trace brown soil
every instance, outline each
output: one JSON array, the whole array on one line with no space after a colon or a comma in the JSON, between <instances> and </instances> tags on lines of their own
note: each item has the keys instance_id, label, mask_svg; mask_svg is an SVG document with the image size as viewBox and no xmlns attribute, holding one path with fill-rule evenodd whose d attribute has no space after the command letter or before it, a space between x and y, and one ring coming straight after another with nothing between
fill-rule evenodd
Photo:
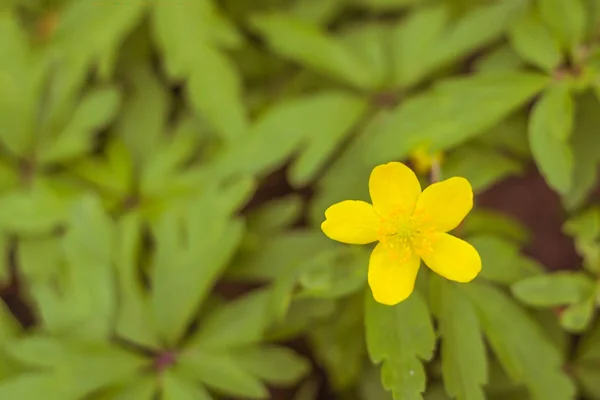
<instances>
[{"instance_id":1,"label":"brown soil","mask_svg":"<svg viewBox=\"0 0 600 400\"><path fill-rule=\"evenodd\" d=\"M566 219L566 214L560 203L558 195L547 186L543 178L534 168L530 168L524 176L510 178L498 184L479 196L477 200L477 206L491 208L505 213L515 218L527 227L531 234L531 243L525 248L524 252L537 260L550 270L577 269L581 268L581 260L575 250L572 240L562 233L562 226Z\"/></svg>"}]
</instances>

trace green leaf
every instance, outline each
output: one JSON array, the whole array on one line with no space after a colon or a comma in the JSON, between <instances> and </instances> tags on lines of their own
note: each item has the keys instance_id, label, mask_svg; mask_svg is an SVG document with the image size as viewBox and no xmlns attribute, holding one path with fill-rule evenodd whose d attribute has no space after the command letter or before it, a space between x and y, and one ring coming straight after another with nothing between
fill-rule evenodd
<instances>
[{"instance_id":1,"label":"green leaf","mask_svg":"<svg viewBox=\"0 0 600 400\"><path fill-rule=\"evenodd\" d=\"M236 361L234 356L227 354L214 354L205 352L195 349L187 349L178 359L178 365L182 372L194 379L199 381L219 393L231 396L241 397L255 399L263 399L267 397L268 392L265 386L252 374L244 369Z\"/></svg>"},{"instance_id":2,"label":"green leaf","mask_svg":"<svg viewBox=\"0 0 600 400\"><path fill-rule=\"evenodd\" d=\"M146 359L105 343L89 343L64 341L49 337L39 336L32 336L15 343L11 350L11 355L21 362L36 367L45 367L53 372L54 378L60 383L64 398L81 398L97 390L127 382L137 375L139 369L147 363Z\"/></svg>"},{"instance_id":3,"label":"green leaf","mask_svg":"<svg viewBox=\"0 0 600 400\"><path fill-rule=\"evenodd\" d=\"M19 156L25 156L29 154L34 144L39 102L43 92L47 69L46 60L38 58L30 45L27 33L21 25L17 13L9 9L3 10L0 14L0 137L3 146L12 153Z\"/></svg>"},{"instance_id":4,"label":"green leaf","mask_svg":"<svg viewBox=\"0 0 600 400\"><path fill-rule=\"evenodd\" d=\"M276 341L286 340L295 338L299 335L308 331L311 327L324 319L332 316L337 310L336 301L328 299L303 298L295 300L290 303L290 299L286 299L283 306L277 309L281 309L281 313L276 316L281 318L269 329L266 336L269 340ZM273 308L279 306L273 300Z\"/></svg>"},{"instance_id":5,"label":"green leaf","mask_svg":"<svg viewBox=\"0 0 600 400\"><path fill-rule=\"evenodd\" d=\"M282 164L297 150L303 145L302 152L289 171L289 177L293 184L300 186L308 183L323 166L330 154L335 151L344 137L361 116L366 106L365 101L350 93L339 91L327 91L312 95L307 95L282 102L262 114L254 124L250 132L220 163L226 171L263 174Z\"/></svg>"},{"instance_id":6,"label":"green leaf","mask_svg":"<svg viewBox=\"0 0 600 400\"><path fill-rule=\"evenodd\" d=\"M550 27L565 49L573 52L578 45L581 44L586 28L586 11L582 0L537 0L537 4L541 15L544 20Z\"/></svg>"},{"instance_id":7,"label":"green leaf","mask_svg":"<svg viewBox=\"0 0 600 400\"><path fill-rule=\"evenodd\" d=\"M12 314L8 307L7 307L3 301L0 305L0 343L6 343L12 338L16 336L21 330L21 328L18 322Z\"/></svg>"},{"instance_id":8,"label":"green leaf","mask_svg":"<svg viewBox=\"0 0 600 400\"><path fill-rule=\"evenodd\" d=\"M460 400L486 399L482 387L488 380L487 363L487 356L482 334L477 315L474 307L463 293L460 286L443 279L435 277L434 288L439 299L436 305L440 331L442 337L441 348L442 371L446 393Z\"/></svg>"},{"instance_id":9,"label":"green leaf","mask_svg":"<svg viewBox=\"0 0 600 400\"><path fill-rule=\"evenodd\" d=\"M100 82L110 82L114 77L117 66L119 54L119 48L111 47L102 54L100 54L96 69L97 77Z\"/></svg>"},{"instance_id":10,"label":"green leaf","mask_svg":"<svg viewBox=\"0 0 600 400\"><path fill-rule=\"evenodd\" d=\"M247 219L248 231L257 235L266 235L276 233L283 230L297 220L300 215L302 204L302 198L295 194L284 197L271 200L258 209L249 211L247 215Z\"/></svg>"},{"instance_id":11,"label":"green leaf","mask_svg":"<svg viewBox=\"0 0 600 400\"><path fill-rule=\"evenodd\" d=\"M471 212L465 219L461 225L462 232L464 236L478 235L483 234L490 234L505 239L523 244L527 243L530 239L530 235L526 227L519 221L507 215L494 210L479 207Z\"/></svg>"},{"instance_id":12,"label":"green leaf","mask_svg":"<svg viewBox=\"0 0 600 400\"><path fill-rule=\"evenodd\" d=\"M497 236L486 234L478 234L473 236L469 236L468 240L477 250L481 257L483 267L480 276L486 279L496 282L508 285L512 284L533 275L537 275L537 271L529 269L524 257L520 255L520 249L515 243Z\"/></svg>"},{"instance_id":13,"label":"green leaf","mask_svg":"<svg viewBox=\"0 0 600 400\"><path fill-rule=\"evenodd\" d=\"M600 163L600 153L594 150L600 146L600 135L598 135L596 129L600 124L600 115L598 112L600 105L599 99L590 92L576 98L576 110L575 121L571 141L574 165L571 190L563 196L563 200L569 208L573 209L582 205L593 189L598 177L597 167Z\"/></svg>"},{"instance_id":14,"label":"green leaf","mask_svg":"<svg viewBox=\"0 0 600 400\"><path fill-rule=\"evenodd\" d=\"M513 17L519 13L523 3L519 0L506 0L476 7L464 14L456 23L453 27L443 34L437 44L436 50L433 55L434 59L434 64L443 65L456 60L462 55L463 57L469 53L475 51L479 48L492 43L503 35L508 27Z\"/></svg>"},{"instance_id":15,"label":"green leaf","mask_svg":"<svg viewBox=\"0 0 600 400\"><path fill-rule=\"evenodd\" d=\"M385 388L393 393L394 400L405 400L420 399L425 389L426 376L421 360L428 360L432 357L435 346L435 336L426 304L418 292L413 292L409 298L395 306L391 307L376 303L371 293L366 293L366 333L367 347L371 360L375 363L382 363L382 381Z\"/></svg>"},{"instance_id":16,"label":"green leaf","mask_svg":"<svg viewBox=\"0 0 600 400\"><path fill-rule=\"evenodd\" d=\"M265 290L258 290L222 305L211 312L206 318L201 321L199 331L191 340L190 347L213 351L220 351L252 344L259 342L270 320L269 306L270 292Z\"/></svg>"},{"instance_id":17,"label":"green leaf","mask_svg":"<svg viewBox=\"0 0 600 400\"><path fill-rule=\"evenodd\" d=\"M443 164L442 173L443 177L461 176L469 180L473 189L477 193L482 192L501 180L510 176L522 174L524 167L518 160L495 151L484 149L477 146L462 146L450 154Z\"/></svg>"},{"instance_id":18,"label":"green leaf","mask_svg":"<svg viewBox=\"0 0 600 400\"><path fill-rule=\"evenodd\" d=\"M157 140L157 144L160 151L155 154L152 158L148 160L141 172L140 183L140 193L145 198L152 198L166 195L173 191L176 191L179 184L178 179L181 171L197 154L201 139L198 131L198 127L193 118L188 116L184 116L177 123L176 127L166 135Z\"/></svg>"},{"instance_id":19,"label":"green leaf","mask_svg":"<svg viewBox=\"0 0 600 400\"><path fill-rule=\"evenodd\" d=\"M241 350L235 355L236 361L240 366L258 378L275 386L287 386L295 384L301 379L305 377L310 370L310 365L308 361L287 347L270 345Z\"/></svg>"},{"instance_id":20,"label":"green leaf","mask_svg":"<svg viewBox=\"0 0 600 400\"><path fill-rule=\"evenodd\" d=\"M173 2L169 0L157 0L153 5L151 17L152 25L157 43L163 52L167 70L170 76L181 77L189 74L196 66L198 59L194 50L199 43L210 45L222 45L226 47L236 47L240 42L240 38L232 26L222 16L215 7L212 1L185 3Z\"/></svg>"},{"instance_id":21,"label":"green leaf","mask_svg":"<svg viewBox=\"0 0 600 400\"><path fill-rule=\"evenodd\" d=\"M53 41L58 50L68 58L79 58L94 62L101 57L105 57L119 46L129 31L133 29L143 16L147 3L142 0L134 0L121 3L98 7L98 4L86 2L78 2L68 3L60 15L59 24L53 37Z\"/></svg>"},{"instance_id":22,"label":"green leaf","mask_svg":"<svg viewBox=\"0 0 600 400\"><path fill-rule=\"evenodd\" d=\"M379 368L372 366L368 368L362 376L359 384L360 392L360 400L369 400L373 399L384 400L392 400L392 395L383 388L381 381Z\"/></svg>"},{"instance_id":23,"label":"green leaf","mask_svg":"<svg viewBox=\"0 0 600 400\"><path fill-rule=\"evenodd\" d=\"M83 196L78 203L73 206L69 220L69 227L67 232L63 239L63 247L68 260L74 264L85 265L94 263L105 264L110 264L112 260L114 227L111 218L102 207L98 198L93 195Z\"/></svg>"},{"instance_id":24,"label":"green leaf","mask_svg":"<svg viewBox=\"0 0 600 400\"><path fill-rule=\"evenodd\" d=\"M577 333L584 331L589 325L594 314L596 303L595 292L593 295L583 301L569 306L560 314L560 322L562 327L567 331Z\"/></svg>"},{"instance_id":25,"label":"green leaf","mask_svg":"<svg viewBox=\"0 0 600 400\"><path fill-rule=\"evenodd\" d=\"M484 332L491 346L502 365L511 378L515 381L526 385L534 399L543 400L565 400L572 399L575 393L574 385L565 374L561 371L562 361L559 351L530 316L505 294L499 290L490 286L476 283L472 283L464 286L472 304L475 305Z\"/></svg>"},{"instance_id":26,"label":"green leaf","mask_svg":"<svg viewBox=\"0 0 600 400\"><path fill-rule=\"evenodd\" d=\"M317 400L319 393L319 388L320 386L318 380L314 379L307 380L307 381L300 385L293 397L293 400Z\"/></svg>"},{"instance_id":27,"label":"green leaf","mask_svg":"<svg viewBox=\"0 0 600 400\"><path fill-rule=\"evenodd\" d=\"M477 144L483 146L489 150L496 150L522 160L531 158L531 154L528 141L527 132L529 120L529 110L519 109L475 140Z\"/></svg>"},{"instance_id":28,"label":"green leaf","mask_svg":"<svg viewBox=\"0 0 600 400\"><path fill-rule=\"evenodd\" d=\"M425 0L350 0L358 5L374 11L387 11L394 10L408 6L415 5L424 1Z\"/></svg>"},{"instance_id":29,"label":"green leaf","mask_svg":"<svg viewBox=\"0 0 600 400\"><path fill-rule=\"evenodd\" d=\"M563 231L574 238L577 241L591 242L597 239L600 235L600 207L595 206L589 208L574 215L565 222L563 226Z\"/></svg>"},{"instance_id":30,"label":"green leaf","mask_svg":"<svg viewBox=\"0 0 600 400\"><path fill-rule=\"evenodd\" d=\"M154 400L157 389L157 382L155 378L150 376L139 376L129 382L120 390L116 394L106 399L121 400Z\"/></svg>"},{"instance_id":31,"label":"green leaf","mask_svg":"<svg viewBox=\"0 0 600 400\"><path fill-rule=\"evenodd\" d=\"M102 193L105 199L114 199L117 201L124 201L133 190L133 163L129 151L123 142L118 139L113 139L106 144L105 157L88 157L84 158L79 162L75 163L71 169L74 174L92 184Z\"/></svg>"},{"instance_id":32,"label":"green leaf","mask_svg":"<svg viewBox=\"0 0 600 400\"><path fill-rule=\"evenodd\" d=\"M201 41L210 43L209 22L212 9L212 2L207 1L185 4L164 0L154 1L151 16L152 28L157 44L164 54L164 62L168 74L174 77L182 78L190 74L194 68L195 60L191 47Z\"/></svg>"},{"instance_id":33,"label":"green leaf","mask_svg":"<svg viewBox=\"0 0 600 400\"><path fill-rule=\"evenodd\" d=\"M121 337L140 345L144 345L150 348L160 348L160 343L153 330L149 298L144 292L139 278L138 263L138 258L141 248L142 234L140 217L135 212L124 217L118 222L116 232L116 253L115 260L117 277L118 295L120 301L115 322L115 333Z\"/></svg>"},{"instance_id":34,"label":"green leaf","mask_svg":"<svg viewBox=\"0 0 600 400\"><path fill-rule=\"evenodd\" d=\"M431 151L443 150L457 145L491 128L530 99L548 83L549 78L538 74L515 72L499 72L451 79L438 84L432 90L412 98L396 108L384 127L369 141L368 148L363 150L369 163L378 164L393 159L403 158L413 149L425 142L431 143Z\"/></svg>"},{"instance_id":35,"label":"green leaf","mask_svg":"<svg viewBox=\"0 0 600 400\"><path fill-rule=\"evenodd\" d=\"M288 315L288 313L294 299L298 300L303 299L316 299L313 297L308 297L294 296L297 285L297 281L299 272L305 264L302 263L294 265L295 269L287 270L276 278L273 284L273 290L271 300L271 309L275 321L283 324Z\"/></svg>"},{"instance_id":36,"label":"green leaf","mask_svg":"<svg viewBox=\"0 0 600 400\"><path fill-rule=\"evenodd\" d=\"M320 232L309 230L296 230L273 236L269 236L252 248L239 254L232 268L231 275L236 278L253 281L269 281L285 275L290 271L299 270L302 263L309 262L315 254L319 254L335 245L330 240Z\"/></svg>"},{"instance_id":37,"label":"green leaf","mask_svg":"<svg viewBox=\"0 0 600 400\"><path fill-rule=\"evenodd\" d=\"M531 400L532 398L525 387L522 384L514 382L506 373L501 366L496 360L492 359L490 363L490 381L486 389L487 398L491 400L501 400L509 398L512 400Z\"/></svg>"},{"instance_id":38,"label":"green leaf","mask_svg":"<svg viewBox=\"0 0 600 400\"><path fill-rule=\"evenodd\" d=\"M586 9L586 16L587 14L586 22L587 30L586 35L586 39L594 37L598 34L600 27L600 3L596 0L584 0L584 5Z\"/></svg>"},{"instance_id":39,"label":"green leaf","mask_svg":"<svg viewBox=\"0 0 600 400\"><path fill-rule=\"evenodd\" d=\"M212 400L212 398L208 392L200 385L188 381L188 380L168 371L163 378L162 393L161 400Z\"/></svg>"},{"instance_id":40,"label":"green leaf","mask_svg":"<svg viewBox=\"0 0 600 400\"><path fill-rule=\"evenodd\" d=\"M505 43L504 43L488 51L488 52L478 59L475 65L475 71L479 73L484 73L506 71L513 71L518 70L523 66L523 62L519 55L514 51L512 47Z\"/></svg>"},{"instance_id":41,"label":"green leaf","mask_svg":"<svg viewBox=\"0 0 600 400\"><path fill-rule=\"evenodd\" d=\"M8 243L8 239L6 235L0 234L0 285L5 285L10 279L10 267L8 257L9 253Z\"/></svg>"},{"instance_id":42,"label":"green leaf","mask_svg":"<svg viewBox=\"0 0 600 400\"><path fill-rule=\"evenodd\" d=\"M73 112L81 101L81 95L89 73L88 64L89 61L82 58L61 59L50 71L44 94L42 106L38 121L39 125L37 129L40 133L37 137L38 143L37 147L40 148L40 142L55 136L69 121L72 117ZM46 18L53 18L51 12Z\"/></svg>"},{"instance_id":43,"label":"green leaf","mask_svg":"<svg viewBox=\"0 0 600 400\"><path fill-rule=\"evenodd\" d=\"M508 0L477 8L463 16L454 24L450 25L451 11L447 5L443 5L425 8L413 13L399 25L395 32L394 39L394 48L395 84L403 86L410 86L418 83L429 74L440 68L445 66L492 42L497 39L503 34L508 22L519 6L519 1Z\"/></svg>"},{"instance_id":44,"label":"green leaf","mask_svg":"<svg viewBox=\"0 0 600 400\"><path fill-rule=\"evenodd\" d=\"M439 383L434 384L429 386L423 397L424 400L451 400L452 398L447 394L443 384Z\"/></svg>"},{"instance_id":45,"label":"green leaf","mask_svg":"<svg viewBox=\"0 0 600 400\"><path fill-rule=\"evenodd\" d=\"M68 385L71 395L67 398L83 398L100 389L123 384L132 380L138 375L140 370L146 366L149 360L139 355L104 343L90 344L72 343L68 345L70 351L64 359L60 360L56 368L68 378Z\"/></svg>"},{"instance_id":46,"label":"green leaf","mask_svg":"<svg viewBox=\"0 0 600 400\"><path fill-rule=\"evenodd\" d=\"M594 283L588 275L583 273L562 271L551 274L540 275L527 278L512 285L511 289L513 294L521 301L532 306L543 307L548 307L575 304L587 299L591 296L595 289Z\"/></svg>"},{"instance_id":47,"label":"green leaf","mask_svg":"<svg viewBox=\"0 0 600 400\"><path fill-rule=\"evenodd\" d=\"M572 150L568 140L572 133L573 119L573 104L568 85L559 83L550 86L542 95L535 105L530 118L529 129L529 141L532 154L538 168L549 185L560 193L567 193L570 189L572 184L573 162Z\"/></svg>"},{"instance_id":48,"label":"green leaf","mask_svg":"<svg viewBox=\"0 0 600 400\"><path fill-rule=\"evenodd\" d=\"M68 355L68 350L64 343L55 337L44 335L32 335L12 342L9 348L7 349L10 356L19 362L30 367L43 367L48 368L55 367L61 363Z\"/></svg>"},{"instance_id":49,"label":"green leaf","mask_svg":"<svg viewBox=\"0 0 600 400\"><path fill-rule=\"evenodd\" d=\"M322 93L309 100L317 112L308 118L314 119L320 123L319 129L306 131L306 142L301 153L291 166L288 175L291 184L295 187L301 187L307 185L323 168L331 155L339 148L340 144L363 115L367 107L366 101L348 93L340 92L332 92L328 93ZM321 113L330 115L326 118L322 118ZM303 123L298 127L305 127ZM279 132L280 135L285 133ZM308 126L304 128L312 128Z\"/></svg>"},{"instance_id":50,"label":"green leaf","mask_svg":"<svg viewBox=\"0 0 600 400\"><path fill-rule=\"evenodd\" d=\"M86 337L107 338L111 332L116 302L113 271L112 267L114 226L110 216L106 214L97 198L91 196L82 198L80 203L75 205L70 218L68 231L62 240L62 244L67 261L70 265L74 294L81 307L87 307L86 319L81 321L75 330Z\"/></svg>"},{"instance_id":51,"label":"green leaf","mask_svg":"<svg viewBox=\"0 0 600 400\"><path fill-rule=\"evenodd\" d=\"M7 160L0 158L0 193L5 192L13 188L18 186L20 180L19 171Z\"/></svg>"},{"instance_id":52,"label":"green leaf","mask_svg":"<svg viewBox=\"0 0 600 400\"><path fill-rule=\"evenodd\" d=\"M563 82L559 82L549 86L547 90L543 92L541 98L535 106L537 111L533 112L530 129L546 129L549 135L564 142L572 136L574 116L574 105L569 85ZM547 117L551 115L555 117L554 124L550 124L547 120L541 121L542 116ZM544 121L547 125L543 125Z\"/></svg>"},{"instance_id":53,"label":"green leaf","mask_svg":"<svg viewBox=\"0 0 600 400\"><path fill-rule=\"evenodd\" d=\"M541 327L546 335L564 358L570 357L571 353L571 342L570 344L571 337L560 324L560 322L554 310L546 308L547 309L534 309L530 310L530 314L534 317L536 321Z\"/></svg>"},{"instance_id":54,"label":"green leaf","mask_svg":"<svg viewBox=\"0 0 600 400\"><path fill-rule=\"evenodd\" d=\"M563 60L562 52L559 44L551 32L541 19L534 8L522 14L514 24L509 32L509 38L512 46L517 53L525 60L547 72L551 73L560 65Z\"/></svg>"},{"instance_id":55,"label":"green leaf","mask_svg":"<svg viewBox=\"0 0 600 400\"><path fill-rule=\"evenodd\" d=\"M0 286L10 279L10 263L9 256L12 246L12 242L6 234L0 233Z\"/></svg>"},{"instance_id":56,"label":"green leaf","mask_svg":"<svg viewBox=\"0 0 600 400\"><path fill-rule=\"evenodd\" d=\"M600 395L597 383L600 376L600 319L596 319L594 326L587 330L584 334L577 347L575 361L573 365L573 371L578 381L582 387L585 393L589 395L593 399Z\"/></svg>"},{"instance_id":57,"label":"green leaf","mask_svg":"<svg viewBox=\"0 0 600 400\"><path fill-rule=\"evenodd\" d=\"M346 48L350 48L362 63L367 66L372 73L376 88L380 88L389 86L391 75L389 55L389 40L392 30L389 26L374 21L351 25L341 29L339 40Z\"/></svg>"},{"instance_id":58,"label":"green leaf","mask_svg":"<svg viewBox=\"0 0 600 400\"><path fill-rule=\"evenodd\" d=\"M317 26L285 14L271 13L252 17L252 24L265 38L272 49L284 57L300 63L319 72L326 74L362 89L374 89L377 83L376 74L355 54L348 48L334 38L329 36Z\"/></svg>"},{"instance_id":59,"label":"green leaf","mask_svg":"<svg viewBox=\"0 0 600 400\"><path fill-rule=\"evenodd\" d=\"M38 309L39 315L47 331L90 340L106 338L111 332L115 306L114 279L112 265L112 223L93 194L82 198L74 206L69 217L69 225L67 233L60 241L65 262L55 254L55 262L60 262L60 267L47 273L47 277L39 276L30 281L32 296Z\"/></svg>"},{"instance_id":60,"label":"green leaf","mask_svg":"<svg viewBox=\"0 0 600 400\"><path fill-rule=\"evenodd\" d=\"M448 7L444 4L431 7L425 7L412 13L395 27L393 33L393 46L392 59L394 67L394 84L402 86L409 86L417 83L437 66L432 64L433 51L448 23L450 16Z\"/></svg>"},{"instance_id":61,"label":"green leaf","mask_svg":"<svg viewBox=\"0 0 600 400\"><path fill-rule=\"evenodd\" d=\"M151 300L154 318L155 330L166 341L171 344L176 343L185 331L196 310L208 293L240 242L243 231L243 223L236 219L231 219L230 215L233 210L229 209L233 197L228 198L224 193L213 193L209 191L183 210L174 210L165 212L153 229L157 249L151 270L152 292ZM187 241L182 238L182 229L187 235Z\"/></svg>"},{"instance_id":62,"label":"green leaf","mask_svg":"<svg viewBox=\"0 0 600 400\"><path fill-rule=\"evenodd\" d=\"M244 38L238 30L235 24L229 18L230 14L225 15L224 12L216 7L213 7L209 15L210 31L209 30L210 37L216 45L230 50L239 49L244 43Z\"/></svg>"},{"instance_id":63,"label":"green leaf","mask_svg":"<svg viewBox=\"0 0 600 400\"><path fill-rule=\"evenodd\" d=\"M38 174L34 179L38 179L37 184L46 188L57 196L63 203L67 207L80 198L82 194L81 187L81 182L77 182L77 180L65 170L58 169L55 173L49 174Z\"/></svg>"},{"instance_id":64,"label":"green leaf","mask_svg":"<svg viewBox=\"0 0 600 400\"><path fill-rule=\"evenodd\" d=\"M293 3L288 11L291 15L298 18L320 26L326 25L329 22L335 17L344 6L343 2L336 0L305 0L303 1L298 1Z\"/></svg>"},{"instance_id":65,"label":"green leaf","mask_svg":"<svg viewBox=\"0 0 600 400\"><path fill-rule=\"evenodd\" d=\"M365 347L364 326L364 295L360 292L336 303L335 311L326 318L321 318L309 324L307 329L309 342L314 349L317 362L326 370L331 386L338 392L350 388L364 372ZM377 378L378 383L381 388L381 380L378 373Z\"/></svg>"},{"instance_id":66,"label":"green leaf","mask_svg":"<svg viewBox=\"0 0 600 400\"><path fill-rule=\"evenodd\" d=\"M67 212L66 208L68 204L56 193L49 188L42 185L35 184L33 188L13 191L0 197L0 229L4 231L15 232L22 234L34 234L47 233L53 229L64 220Z\"/></svg>"},{"instance_id":67,"label":"green leaf","mask_svg":"<svg viewBox=\"0 0 600 400\"><path fill-rule=\"evenodd\" d=\"M19 370L19 366L11 359L10 359L4 354L0 352L0 383L11 378L22 372Z\"/></svg>"},{"instance_id":68,"label":"green leaf","mask_svg":"<svg viewBox=\"0 0 600 400\"><path fill-rule=\"evenodd\" d=\"M116 187L115 194L124 195L130 195L135 192L136 183L134 179L136 173L131 155L122 141L118 139L114 139L106 144L105 149L108 171L111 176L113 184L107 187ZM101 177L104 178L101 182L106 184L106 174Z\"/></svg>"},{"instance_id":69,"label":"green leaf","mask_svg":"<svg viewBox=\"0 0 600 400\"><path fill-rule=\"evenodd\" d=\"M31 50L29 47L28 39L24 29L20 24L18 13L14 11L14 7L3 7L0 17L0 23L2 46L0 46L1 64L4 67L11 68L28 59L31 55Z\"/></svg>"},{"instance_id":70,"label":"green leaf","mask_svg":"<svg viewBox=\"0 0 600 400\"><path fill-rule=\"evenodd\" d=\"M59 269L60 264L63 260L63 253L60 241L57 237L45 237L41 238L21 239L17 245L17 253L19 269L22 274L31 282L40 281L46 281L56 275Z\"/></svg>"},{"instance_id":71,"label":"green leaf","mask_svg":"<svg viewBox=\"0 0 600 400\"><path fill-rule=\"evenodd\" d=\"M596 319L594 326L587 331L583 336L576 349L576 361L579 363L593 363L600 360L600 319Z\"/></svg>"},{"instance_id":72,"label":"green leaf","mask_svg":"<svg viewBox=\"0 0 600 400\"><path fill-rule=\"evenodd\" d=\"M200 42L195 44L194 53L197 58L188 85L188 95L192 106L207 120L217 133L221 134L224 138L230 141L239 139L248 129L248 119L242 98L242 83L234 66L228 58L213 48Z\"/></svg>"},{"instance_id":73,"label":"green leaf","mask_svg":"<svg viewBox=\"0 0 600 400\"><path fill-rule=\"evenodd\" d=\"M563 226L563 231L574 239L576 251L584 258L584 268L595 274L600 271L600 244L597 242L600 237L600 208L594 207L579 213L567 220Z\"/></svg>"},{"instance_id":74,"label":"green leaf","mask_svg":"<svg viewBox=\"0 0 600 400\"><path fill-rule=\"evenodd\" d=\"M115 132L123 141L129 153L138 166L147 163L159 151L159 140L167 121L169 108L169 97L165 87L160 82L149 66L140 62L134 66L130 67L127 74L128 82L132 87L131 91L123 101L119 115L115 125Z\"/></svg>"},{"instance_id":75,"label":"green leaf","mask_svg":"<svg viewBox=\"0 0 600 400\"><path fill-rule=\"evenodd\" d=\"M600 380L600 368L594 365L574 365L573 371L580 386L583 392L587 397L584 398L594 400L600 398L600 389L598 385L598 381Z\"/></svg>"},{"instance_id":76,"label":"green leaf","mask_svg":"<svg viewBox=\"0 0 600 400\"><path fill-rule=\"evenodd\" d=\"M164 59L168 73L175 78L189 78L187 90L192 106L202 114L219 135L228 140L238 138L246 132L248 123L246 112L242 99L242 89L240 79L234 67L225 55L219 52L214 46L222 37L224 20L219 16L211 2L207 1L185 4L163 0L155 1L152 16L153 29L159 46L165 55Z\"/></svg>"},{"instance_id":77,"label":"green leaf","mask_svg":"<svg viewBox=\"0 0 600 400\"><path fill-rule=\"evenodd\" d=\"M41 398L49 400L58 400L73 399L69 395L68 387L64 382L59 379L60 377L53 373L43 372L29 372L31 373L21 374L16 376L2 381L0 381L0 397L8 399L37 399Z\"/></svg>"},{"instance_id":78,"label":"green leaf","mask_svg":"<svg viewBox=\"0 0 600 400\"><path fill-rule=\"evenodd\" d=\"M362 249L342 247L335 248L316 255L302 265L301 271L299 277L300 290L298 295L313 297L335 298L345 296L355 292L364 287L367 281L367 268L369 257L369 251L362 251Z\"/></svg>"},{"instance_id":79,"label":"green leaf","mask_svg":"<svg viewBox=\"0 0 600 400\"><path fill-rule=\"evenodd\" d=\"M81 156L91 149L94 144L92 139L99 129L106 126L114 117L117 111L120 101L120 94L116 89L108 87L93 91L86 96L75 111L70 121L54 140L49 143L40 145L38 152L38 160L45 164L62 162L74 158Z\"/></svg>"}]
</instances>

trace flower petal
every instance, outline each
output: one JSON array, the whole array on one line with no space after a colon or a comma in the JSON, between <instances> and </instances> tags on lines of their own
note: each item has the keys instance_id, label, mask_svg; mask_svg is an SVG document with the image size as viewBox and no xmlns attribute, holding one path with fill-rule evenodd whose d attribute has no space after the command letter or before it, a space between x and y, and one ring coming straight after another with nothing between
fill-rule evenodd
<instances>
[{"instance_id":1,"label":"flower petal","mask_svg":"<svg viewBox=\"0 0 600 400\"><path fill-rule=\"evenodd\" d=\"M374 299L378 302L387 305L394 305L406 299L413 291L420 263L420 259L417 255L412 254L408 257L402 257L398 252L391 249L383 243L379 243L375 248L371 254L368 272L368 280Z\"/></svg>"},{"instance_id":2,"label":"flower petal","mask_svg":"<svg viewBox=\"0 0 600 400\"><path fill-rule=\"evenodd\" d=\"M340 242L352 244L365 244L378 240L378 232L380 225L380 220L371 204L362 201L348 200L330 206L325 212L326 220L321 224L321 228L326 235L330 238Z\"/></svg>"},{"instance_id":3,"label":"flower petal","mask_svg":"<svg viewBox=\"0 0 600 400\"><path fill-rule=\"evenodd\" d=\"M432 251L422 255L423 260L428 267L438 274L450 280L458 282L468 282L474 279L479 273L482 267L480 255L472 245L461 239L446 233L435 233L432 238Z\"/></svg>"},{"instance_id":4,"label":"flower petal","mask_svg":"<svg viewBox=\"0 0 600 400\"><path fill-rule=\"evenodd\" d=\"M431 228L441 232L447 232L457 227L473 207L473 193L471 185L465 178L459 177L453 177L431 185L423 191L417 202L415 212L415 216L421 216Z\"/></svg>"},{"instance_id":5,"label":"flower petal","mask_svg":"<svg viewBox=\"0 0 600 400\"><path fill-rule=\"evenodd\" d=\"M370 195L374 206L378 214L383 217L387 217L394 213L403 212L410 215L413 211L418 198L421 193L421 186L414 172L404 164L397 162L391 162L386 164L380 165L374 168L370 176L369 185Z\"/></svg>"}]
</instances>

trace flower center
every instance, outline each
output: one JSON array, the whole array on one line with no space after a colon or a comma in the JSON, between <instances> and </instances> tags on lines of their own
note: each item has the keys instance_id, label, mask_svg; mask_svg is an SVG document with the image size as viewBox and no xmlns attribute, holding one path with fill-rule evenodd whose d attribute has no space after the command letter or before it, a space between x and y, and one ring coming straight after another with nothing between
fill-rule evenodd
<instances>
[{"instance_id":1,"label":"flower center","mask_svg":"<svg viewBox=\"0 0 600 400\"><path fill-rule=\"evenodd\" d=\"M415 254L421 257L426 254L432 252L432 235L434 231L427 222L430 219L422 212L416 212L411 215L407 213L399 213L395 212L386 218L382 218L379 233L379 241L390 250L393 254L394 261L402 262L406 261Z\"/></svg>"}]
</instances>

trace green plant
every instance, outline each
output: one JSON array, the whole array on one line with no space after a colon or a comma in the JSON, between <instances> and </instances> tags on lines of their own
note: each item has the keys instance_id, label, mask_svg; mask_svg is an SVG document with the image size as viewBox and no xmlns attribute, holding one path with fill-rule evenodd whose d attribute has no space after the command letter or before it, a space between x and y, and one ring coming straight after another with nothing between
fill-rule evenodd
<instances>
[{"instance_id":1,"label":"green plant","mask_svg":"<svg viewBox=\"0 0 600 400\"><path fill-rule=\"evenodd\" d=\"M5 303L0 304L0 399L164 399L269 398L278 386L291 388L280 397L307 400L327 396L352 400L419 399L600 399L599 254L600 216L594 195L600 158L599 1L591 0L228 0L4 0L0 7L0 286ZM367 179L375 165L412 159L424 187L430 180L428 165L435 180L461 175L470 181L475 193L475 209L454 233L475 246L482 258L482 271L472 284L456 284L420 271L413 295L392 308L375 302L367 286L368 248L353 248L330 241L320 229L326 207L345 199L368 200ZM522 222L480 203L481 195L506 178L525 175L532 161L562 204L560 217L582 260L582 265L563 265L573 271L547 272L543 264L524 252L534 234Z\"/></svg>"}]
</instances>

